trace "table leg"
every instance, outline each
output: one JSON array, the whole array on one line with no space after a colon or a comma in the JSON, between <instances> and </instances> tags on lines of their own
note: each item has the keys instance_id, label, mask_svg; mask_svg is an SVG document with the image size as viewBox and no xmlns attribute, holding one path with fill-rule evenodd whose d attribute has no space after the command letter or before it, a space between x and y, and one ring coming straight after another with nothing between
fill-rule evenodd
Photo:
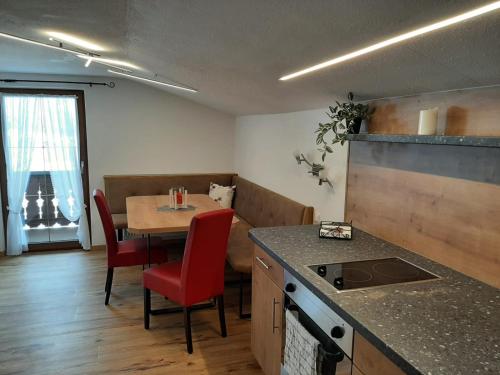
<instances>
[{"instance_id":1,"label":"table leg","mask_svg":"<svg viewBox=\"0 0 500 375\"><path fill-rule=\"evenodd\" d=\"M148 261L148 265L150 269L151 267L151 236L148 232L147 237L147 243Z\"/></svg>"}]
</instances>

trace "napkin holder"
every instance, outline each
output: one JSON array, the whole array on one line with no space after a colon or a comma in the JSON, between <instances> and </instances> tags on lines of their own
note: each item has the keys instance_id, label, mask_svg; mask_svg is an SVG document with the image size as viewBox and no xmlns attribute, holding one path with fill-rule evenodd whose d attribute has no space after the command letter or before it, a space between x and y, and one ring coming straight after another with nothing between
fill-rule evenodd
<instances>
[{"instance_id":1,"label":"napkin holder","mask_svg":"<svg viewBox=\"0 0 500 375\"><path fill-rule=\"evenodd\" d=\"M321 238L333 239L348 240L352 239L352 223L328 221L320 221L319 236Z\"/></svg>"}]
</instances>

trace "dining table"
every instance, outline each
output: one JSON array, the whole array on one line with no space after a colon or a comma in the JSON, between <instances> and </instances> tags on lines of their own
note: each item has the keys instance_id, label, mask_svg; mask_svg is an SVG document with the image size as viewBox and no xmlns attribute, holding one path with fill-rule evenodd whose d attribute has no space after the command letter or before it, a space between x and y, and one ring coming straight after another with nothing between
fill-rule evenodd
<instances>
[{"instance_id":1,"label":"dining table","mask_svg":"<svg viewBox=\"0 0 500 375\"><path fill-rule=\"evenodd\" d=\"M189 194L187 197L187 207L175 209L170 207L170 195L134 196L126 197L126 206L128 227L127 231L134 234L144 235L147 239L148 261L150 267L151 264L150 260L151 258L150 249L151 235L155 234L176 233L188 233L192 219L198 214L221 209L221 205L205 194ZM235 217L233 217L233 226L240 221Z\"/></svg>"},{"instance_id":2,"label":"dining table","mask_svg":"<svg viewBox=\"0 0 500 375\"><path fill-rule=\"evenodd\" d=\"M134 234L142 235L147 237L148 266L151 267L151 236L155 234L178 233L188 233L192 219L198 214L221 209L219 203L215 201L207 195L203 194L189 194L187 197L187 207L175 209L170 207L170 195L132 196L126 198L126 206L128 226L127 231ZM171 307L155 310L151 309L150 312L153 315L176 313L182 311L182 307ZM191 307L196 310L215 307L213 302L206 304L197 304ZM239 222L238 218L233 217L232 224L233 226Z\"/></svg>"}]
</instances>

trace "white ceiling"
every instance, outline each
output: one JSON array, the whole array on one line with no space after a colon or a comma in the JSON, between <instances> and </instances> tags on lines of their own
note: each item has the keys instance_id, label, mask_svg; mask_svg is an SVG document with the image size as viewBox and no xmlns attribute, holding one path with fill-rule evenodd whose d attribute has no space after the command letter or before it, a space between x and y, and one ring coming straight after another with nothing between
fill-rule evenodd
<instances>
[{"instance_id":1,"label":"white ceiling","mask_svg":"<svg viewBox=\"0 0 500 375\"><path fill-rule=\"evenodd\" d=\"M365 46L389 37L484 4L489 1L454 0L142 0L0 0L0 31L47 42L44 30L55 30L75 34L105 45L109 50L103 56L128 60L142 67L144 75L159 74L160 79L167 78L200 89L199 93L193 94L167 90L201 103L233 114L276 113L323 107L331 103L334 97L345 96L346 92L353 91L359 99L365 99L500 83L500 10L429 35L364 56L291 81L277 81L280 76ZM93 64L86 70L83 61L73 55L0 38L0 78L8 77L8 72L90 75L96 76L110 75L103 66Z\"/></svg>"}]
</instances>

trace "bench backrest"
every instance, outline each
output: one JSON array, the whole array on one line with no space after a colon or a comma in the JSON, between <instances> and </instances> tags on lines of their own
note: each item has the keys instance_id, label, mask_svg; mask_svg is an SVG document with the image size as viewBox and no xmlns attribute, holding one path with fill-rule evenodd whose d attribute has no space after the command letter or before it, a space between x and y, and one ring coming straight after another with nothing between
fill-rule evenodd
<instances>
[{"instance_id":1,"label":"bench backrest","mask_svg":"<svg viewBox=\"0 0 500 375\"><path fill-rule=\"evenodd\" d=\"M233 205L237 215L241 217L251 225L255 227L264 227L293 225L312 224L313 220L314 211L313 207L308 207L240 177L234 175L232 184L236 186L236 190Z\"/></svg>"},{"instance_id":2,"label":"bench backrest","mask_svg":"<svg viewBox=\"0 0 500 375\"><path fill-rule=\"evenodd\" d=\"M158 175L110 175L104 176L105 192L110 208L112 214L126 213L126 197L132 196L155 195L169 195L169 188L181 186L185 187L189 193L196 194L208 194L210 183L211 182L226 186L231 185L234 173L230 174L212 174Z\"/></svg>"}]
</instances>

